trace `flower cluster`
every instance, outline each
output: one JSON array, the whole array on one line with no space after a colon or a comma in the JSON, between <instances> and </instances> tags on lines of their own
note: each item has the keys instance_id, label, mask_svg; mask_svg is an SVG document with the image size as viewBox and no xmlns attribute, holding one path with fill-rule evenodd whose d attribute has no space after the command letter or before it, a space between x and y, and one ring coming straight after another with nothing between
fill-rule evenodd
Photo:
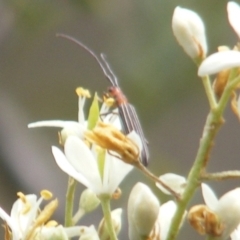
<instances>
[{"instance_id":1,"label":"flower cluster","mask_svg":"<svg viewBox=\"0 0 240 240\"><path fill-rule=\"evenodd\" d=\"M18 195L19 199L14 203L10 216L0 207L0 216L5 222L5 240L66 240L76 236L81 240L116 240L122 226L122 207L111 211L110 206L110 200L121 198L121 190L119 186L124 179L135 167L140 170L154 182L161 193L169 195L172 199L162 204L149 187L143 183L139 182L132 188L128 200L127 214L128 218L128 235L130 240L150 239L155 240L166 240L175 239L186 217L191 225L200 235L207 235L208 239L221 240L229 238L236 240L240 240L240 187L236 188L228 192L218 199L210 187L202 181L207 180L222 180L235 177L240 177L240 171L227 171L219 173L208 173L207 168L214 139L222 123L222 115L230 98L233 112L240 118L240 101L236 98L240 83L240 49L239 44L232 48L220 45L217 52L207 57L207 43L204 24L199 15L192 11L184 8L176 7L172 19L172 27L175 37L186 53L198 65L198 74L202 79L210 107L210 111L205 125L196 157L187 179L174 173L167 173L157 177L144 166L140 160L143 147L143 141L134 130L127 135L122 132L121 118L118 113L118 109L111 110L116 104L116 99L112 99L110 95L103 99L100 109L99 104L99 98L95 93L87 119L84 113L85 100L90 97L89 91L82 88L77 88L78 102L78 121L51 120L34 122L28 125L29 128L46 127L60 127L59 138L60 147L52 146L53 156L59 168L69 176L65 210L65 222L64 226L50 219L57 208L58 204L57 199L50 201L43 209L39 208L43 200L49 200L53 197L49 191L43 190L40 198L33 194L25 195L19 191ZM104 217L100 222L97 229L92 225L88 227L77 225L84 215L95 210L101 204ZM240 6L234 2L229 2L227 6L228 18L231 26L240 38ZM193 205L188 211L187 207L194 193L200 185L205 204ZM81 194L77 211L73 215L74 207L74 192L77 182L87 187ZM109 77L97 56L88 48L73 38L60 34L60 35L77 43L91 54L97 61L107 77ZM106 61L104 55L100 55L111 74L113 74ZM215 79L211 80L209 75L216 74Z\"/></svg>"},{"instance_id":2,"label":"flower cluster","mask_svg":"<svg viewBox=\"0 0 240 240\"><path fill-rule=\"evenodd\" d=\"M59 239L66 240L70 237L79 236L80 234L80 227L73 227L65 228L61 225L58 225L56 221L49 221L52 215L57 208L58 202L56 199L47 204L43 210L40 210L40 205L43 200L47 200L51 198L52 194L45 190L41 192L41 197L37 200L37 196L33 194L25 195L19 191L18 195L19 199L14 203L10 215L9 215L0 207L0 217L6 222L5 231L6 240L23 240L46 239Z\"/></svg>"}]
</instances>

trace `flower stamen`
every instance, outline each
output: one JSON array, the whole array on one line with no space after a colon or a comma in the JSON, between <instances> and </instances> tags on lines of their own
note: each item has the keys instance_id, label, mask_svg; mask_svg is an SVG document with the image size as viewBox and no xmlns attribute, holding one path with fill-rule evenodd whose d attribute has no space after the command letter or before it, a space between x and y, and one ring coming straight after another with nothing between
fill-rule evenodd
<instances>
[{"instance_id":1,"label":"flower stamen","mask_svg":"<svg viewBox=\"0 0 240 240\"><path fill-rule=\"evenodd\" d=\"M45 200L47 200L51 199L53 195L50 191L46 190L42 190L40 193L41 197Z\"/></svg>"},{"instance_id":2,"label":"flower stamen","mask_svg":"<svg viewBox=\"0 0 240 240\"><path fill-rule=\"evenodd\" d=\"M24 206L24 208L22 210L22 214L26 214L30 211L31 207L31 205L28 201L26 197L22 192L18 192L17 195L21 200L23 202Z\"/></svg>"},{"instance_id":3,"label":"flower stamen","mask_svg":"<svg viewBox=\"0 0 240 240\"><path fill-rule=\"evenodd\" d=\"M82 97L91 98L91 94L90 94L89 90L85 89L81 87L78 87L76 90L77 95L80 97Z\"/></svg>"},{"instance_id":4,"label":"flower stamen","mask_svg":"<svg viewBox=\"0 0 240 240\"><path fill-rule=\"evenodd\" d=\"M98 145L103 148L106 149L113 151L120 155L120 159L127 163L131 164L135 163L139 161L139 150L136 144L130 139L113 126L109 124L104 123L100 121L92 131L86 131L84 136L88 139L87 140Z\"/></svg>"}]
</instances>

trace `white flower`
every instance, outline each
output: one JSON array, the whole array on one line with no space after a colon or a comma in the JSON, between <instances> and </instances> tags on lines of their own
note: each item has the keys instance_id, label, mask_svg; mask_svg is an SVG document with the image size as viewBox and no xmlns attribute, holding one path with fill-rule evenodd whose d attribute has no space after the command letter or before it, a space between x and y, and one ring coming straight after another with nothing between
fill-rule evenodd
<instances>
[{"instance_id":1,"label":"white flower","mask_svg":"<svg viewBox=\"0 0 240 240\"><path fill-rule=\"evenodd\" d=\"M173 17L172 20L172 26L173 32L177 40L187 54L193 59L203 59L205 56L207 52L207 46L205 32L205 28L203 23L200 17L194 12L190 10L179 7L176 7L174 11Z\"/></svg>"},{"instance_id":2,"label":"white flower","mask_svg":"<svg viewBox=\"0 0 240 240\"><path fill-rule=\"evenodd\" d=\"M230 24L234 30L237 34L240 39L240 36L240 6L238 4L232 1L230 1L230 3L229 1L227 5L228 19Z\"/></svg>"},{"instance_id":3,"label":"white flower","mask_svg":"<svg viewBox=\"0 0 240 240\"><path fill-rule=\"evenodd\" d=\"M240 52L232 50L228 50L230 51L221 51L213 54L208 57L203 61L198 70L198 75L201 77L208 75L217 73L222 71L223 70L224 70L236 67L240 67Z\"/></svg>"},{"instance_id":4,"label":"white flower","mask_svg":"<svg viewBox=\"0 0 240 240\"><path fill-rule=\"evenodd\" d=\"M236 229L240 222L240 188L237 188L228 192L225 194L218 200L213 191L206 184L202 184L202 191L203 197L207 206L215 213L218 215L224 225L224 231L222 235L220 237L221 239L225 239Z\"/></svg>"},{"instance_id":5,"label":"white flower","mask_svg":"<svg viewBox=\"0 0 240 240\"><path fill-rule=\"evenodd\" d=\"M61 239L68 239L68 237L79 236L80 232L80 227L66 228L61 227L63 226L53 227L45 227L43 221L40 225L36 225L38 214L39 216L40 205L43 199L41 196L38 200L36 195L32 194L26 195L21 194L19 199L14 203L11 210L11 214L9 215L0 207L0 217L6 222L9 227L11 231L12 236L12 240L25 240L27 237L32 236L31 240L40 237L46 239L50 239L54 236L61 236Z\"/></svg>"},{"instance_id":6,"label":"white flower","mask_svg":"<svg viewBox=\"0 0 240 240\"><path fill-rule=\"evenodd\" d=\"M26 203L25 203L19 198L13 205L10 217L1 207L0 210L0 217L7 223L10 228L12 232L13 240L16 240L25 239L26 236L33 222L36 218L38 209L39 209L39 206L43 199L41 198L37 201L37 196L33 194L26 195L26 197L27 203L32 207L25 214L24 210L26 207Z\"/></svg>"},{"instance_id":7,"label":"white flower","mask_svg":"<svg viewBox=\"0 0 240 240\"><path fill-rule=\"evenodd\" d=\"M181 195L183 192L185 188L186 184L186 178L182 176L172 173L167 173L165 174L160 176L159 179L163 182L169 187L176 192L176 193ZM166 194L171 195L171 193L166 190L163 186L158 183L156 183L156 185L162 192Z\"/></svg>"},{"instance_id":8,"label":"white flower","mask_svg":"<svg viewBox=\"0 0 240 240\"><path fill-rule=\"evenodd\" d=\"M59 167L70 176L71 176L78 181L97 194L97 195L105 193L111 195L116 190L118 186L127 174L132 170L133 166L126 164L117 158L111 155L106 152L105 157L102 162L97 158L98 154L93 146L93 150L90 150L87 146L82 140L77 137L73 136L69 136L66 141L64 147L65 155L61 150L56 147L52 147L52 151L56 161Z\"/></svg>"}]
</instances>

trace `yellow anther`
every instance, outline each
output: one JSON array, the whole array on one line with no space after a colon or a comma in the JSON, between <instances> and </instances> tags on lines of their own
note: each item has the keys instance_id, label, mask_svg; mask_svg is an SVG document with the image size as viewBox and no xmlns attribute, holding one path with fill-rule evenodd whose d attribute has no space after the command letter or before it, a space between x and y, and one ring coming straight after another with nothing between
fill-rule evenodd
<instances>
[{"instance_id":1,"label":"yellow anther","mask_svg":"<svg viewBox=\"0 0 240 240\"><path fill-rule=\"evenodd\" d=\"M40 193L41 197L45 200L47 200L51 199L53 195L50 191L46 190L42 190Z\"/></svg>"},{"instance_id":2,"label":"yellow anther","mask_svg":"<svg viewBox=\"0 0 240 240\"><path fill-rule=\"evenodd\" d=\"M24 206L22 210L22 214L25 214L29 212L31 208L31 205L28 201L26 197L22 192L18 192L17 195L21 200L24 204Z\"/></svg>"},{"instance_id":3,"label":"yellow anther","mask_svg":"<svg viewBox=\"0 0 240 240\"><path fill-rule=\"evenodd\" d=\"M87 131L85 132L85 136L87 139L89 141L96 144L101 147L115 152L119 154L121 159L125 162L131 164L136 164L139 160L139 153L138 146L130 139L113 126L102 122L98 122L95 128L91 131Z\"/></svg>"},{"instance_id":4,"label":"yellow anther","mask_svg":"<svg viewBox=\"0 0 240 240\"><path fill-rule=\"evenodd\" d=\"M104 103L109 107L111 107L115 105L115 101L114 98L104 96L103 99Z\"/></svg>"},{"instance_id":5,"label":"yellow anther","mask_svg":"<svg viewBox=\"0 0 240 240\"><path fill-rule=\"evenodd\" d=\"M23 203L26 203L27 201L26 196L21 192L17 192L17 196L21 199Z\"/></svg>"},{"instance_id":6,"label":"yellow anther","mask_svg":"<svg viewBox=\"0 0 240 240\"><path fill-rule=\"evenodd\" d=\"M58 224L58 222L54 220L52 220L48 221L45 225L47 227L56 227Z\"/></svg>"},{"instance_id":7,"label":"yellow anther","mask_svg":"<svg viewBox=\"0 0 240 240\"><path fill-rule=\"evenodd\" d=\"M58 200L56 199L54 200L53 200L45 206L43 210L42 210L38 216L35 221L35 225L34 227L40 226L42 225L49 220L52 215L55 211L58 205Z\"/></svg>"},{"instance_id":8,"label":"yellow anther","mask_svg":"<svg viewBox=\"0 0 240 240\"><path fill-rule=\"evenodd\" d=\"M91 96L90 92L88 92L90 91L81 87L78 87L76 90L76 92L79 97L83 97L90 98Z\"/></svg>"}]
</instances>

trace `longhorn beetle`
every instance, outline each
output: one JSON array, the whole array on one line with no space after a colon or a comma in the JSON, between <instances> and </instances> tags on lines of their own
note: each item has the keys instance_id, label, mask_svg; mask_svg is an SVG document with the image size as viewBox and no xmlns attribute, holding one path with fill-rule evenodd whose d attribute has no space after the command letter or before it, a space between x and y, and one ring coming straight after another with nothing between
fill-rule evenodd
<instances>
[{"instance_id":1,"label":"longhorn beetle","mask_svg":"<svg viewBox=\"0 0 240 240\"><path fill-rule=\"evenodd\" d=\"M118 83L117 77L116 77L107 61L105 55L101 53L100 58L90 49L82 43L76 39L70 36L63 34L57 34L57 36L67 39L75 43L84 49L93 56L101 68L104 74L107 79L113 86L108 87L108 96L112 97L115 101L118 110L121 123L123 129L121 130L126 134L127 134L134 130L140 137L142 144L142 150L140 154L140 161L146 166L148 165L149 157L149 153L146 139L145 139L143 131L141 125L134 107L130 104L125 96L121 90Z\"/></svg>"}]
</instances>

